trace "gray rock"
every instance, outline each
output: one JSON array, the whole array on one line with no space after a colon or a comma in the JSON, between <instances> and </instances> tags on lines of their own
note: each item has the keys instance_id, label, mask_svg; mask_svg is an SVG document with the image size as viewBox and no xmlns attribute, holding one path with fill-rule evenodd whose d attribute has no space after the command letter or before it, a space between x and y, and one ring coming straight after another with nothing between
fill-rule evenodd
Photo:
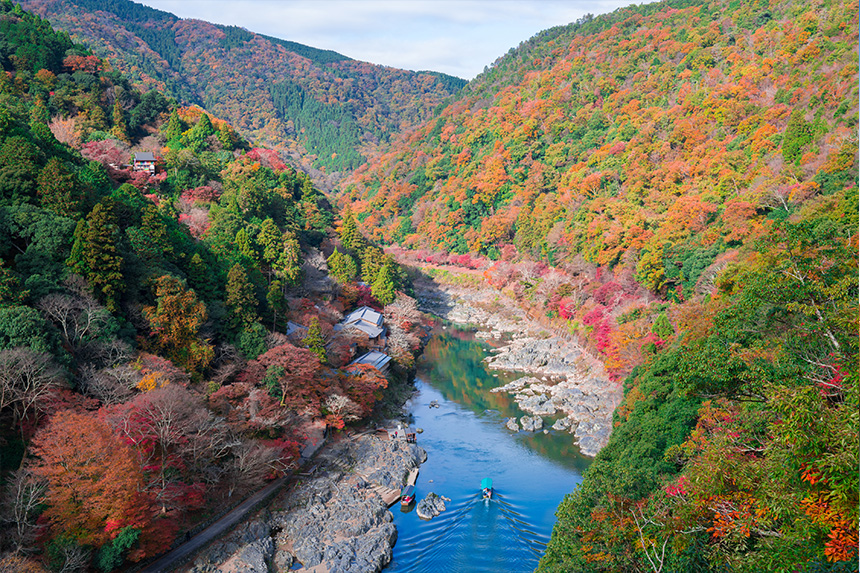
<instances>
[{"instance_id":1,"label":"gray rock","mask_svg":"<svg viewBox=\"0 0 860 573\"><path fill-rule=\"evenodd\" d=\"M250 543L238 551L236 566L238 571L245 573L268 573L268 561L272 556L274 552L274 545L271 536L267 538Z\"/></svg>"},{"instance_id":2,"label":"gray rock","mask_svg":"<svg viewBox=\"0 0 860 573\"><path fill-rule=\"evenodd\" d=\"M542 393L535 395L529 396L518 402L520 409L535 416L550 416L554 414L556 410L556 407L550 398L550 397Z\"/></svg>"},{"instance_id":3,"label":"gray rock","mask_svg":"<svg viewBox=\"0 0 860 573\"><path fill-rule=\"evenodd\" d=\"M555 421L553 425L552 424L552 429L558 431L564 431L569 430L571 426L571 422L569 418L564 417Z\"/></svg>"},{"instance_id":4,"label":"gray rock","mask_svg":"<svg viewBox=\"0 0 860 573\"><path fill-rule=\"evenodd\" d=\"M539 416L524 416L520 418L520 423L524 431L529 431L533 432L541 430L543 427L543 419Z\"/></svg>"},{"instance_id":5,"label":"gray rock","mask_svg":"<svg viewBox=\"0 0 860 573\"><path fill-rule=\"evenodd\" d=\"M444 499L431 491L424 499L420 501L416 507L416 514L421 518L429 520L446 510Z\"/></svg>"},{"instance_id":6,"label":"gray rock","mask_svg":"<svg viewBox=\"0 0 860 573\"><path fill-rule=\"evenodd\" d=\"M505 424L508 429L515 432L519 431L519 426L517 420L517 418L513 417L511 417L507 419L506 424Z\"/></svg>"}]
</instances>

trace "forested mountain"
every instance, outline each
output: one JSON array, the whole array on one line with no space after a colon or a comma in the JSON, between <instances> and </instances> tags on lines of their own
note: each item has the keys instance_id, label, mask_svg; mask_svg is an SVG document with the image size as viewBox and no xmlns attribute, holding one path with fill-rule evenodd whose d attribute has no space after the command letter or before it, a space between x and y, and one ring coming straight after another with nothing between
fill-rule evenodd
<instances>
[{"instance_id":1,"label":"forested mountain","mask_svg":"<svg viewBox=\"0 0 860 573\"><path fill-rule=\"evenodd\" d=\"M342 186L341 199L371 237L417 250L411 257L481 267L475 253L489 259L483 276L593 349L626 390L610 442L587 471L584 483L560 506L555 532L539 568L543 571L750 571L853 570L857 564L858 450L858 180L858 13L854 1L714 1L673 1L632 7L543 32L511 51L470 84L436 118L397 138L385 152L359 168Z\"/></svg>"},{"instance_id":2,"label":"forested mountain","mask_svg":"<svg viewBox=\"0 0 860 573\"><path fill-rule=\"evenodd\" d=\"M321 182L328 182L327 173L352 170L364 161L363 155L394 132L431 117L435 108L463 85L465 81L434 72L412 72L360 62L334 52L255 34L241 28L180 19L168 13L125 0L24 0L22 6L37 13L87 46L145 90L156 88L183 104L197 104L234 125L244 137L276 149L287 151Z\"/></svg>"},{"instance_id":3,"label":"forested mountain","mask_svg":"<svg viewBox=\"0 0 860 573\"><path fill-rule=\"evenodd\" d=\"M303 435L314 421L340 428L369 414L389 380L367 365L345 367L369 341L332 332L344 311L359 303L382 308L393 322L389 350L395 364L410 367L420 340L408 329L418 320L407 299L394 299L407 286L399 268L375 246L355 236L355 222L344 222L350 252L363 255L361 270L370 288L342 276L340 287L327 278L323 252L335 252L334 214L329 202L304 173L286 165L274 150L250 147L228 123L196 107L177 107L155 90L140 94L128 79L63 33L8 0L0 0L0 287L0 571L78 571L96 567L103 572L161 553L182 533L294 467ZM151 170L138 161L156 160Z\"/></svg>"}]
</instances>

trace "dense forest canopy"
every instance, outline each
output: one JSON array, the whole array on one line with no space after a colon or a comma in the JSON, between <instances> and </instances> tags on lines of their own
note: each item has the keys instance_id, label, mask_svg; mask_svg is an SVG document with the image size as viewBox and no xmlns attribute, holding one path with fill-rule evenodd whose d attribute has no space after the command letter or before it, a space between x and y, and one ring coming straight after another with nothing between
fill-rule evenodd
<instances>
[{"instance_id":1,"label":"dense forest canopy","mask_svg":"<svg viewBox=\"0 0 860 573\"><path fill-rule=\"evenodd\" d=\"M858 235L858 27L856 2L764 2L685 1L633 6L540 33L492 64L433 119L400 137L343 182L340 198L372 238L409 249L402 256L428 263L484 268L484 278L580 341L602 359L610 375L624 384L625 400L616 413L613 437L586 474L584 483L559 507L559 520L539 571L854 570L857 561L858 363L857 247Z\"/></svg>"},{"instance_id":2,"label":"dense forest canopy","mask_svg":"<svg viewBox=\"0 0 860 573\"><path fill-rule=\"evenodd\" d=\"M156 553L206 509L224 504L292 467L303 426L315 418L339 427L367 416L389 381L372 369L343 370L363 341L332 329L345 310L366 304L383 310L391 326L389 351L400 369L409 369L419 345L417 312L406 277L390 253L425 264L462 266L586 348L625 391L610 441L563 504L539 571L855 571L858 541L858 7L855 0L811 2L688 0L629 7L545 31L507 53L467 86L444 74L396 71L229 27L188 20L121 0L28 0L24 3L57 25L0 0L0 476L4 489L4 566L61 569L79 563L110 570ZM300 158L301 168L355 169L333 198L344 210L336 216L328 197L277 152L248 141L270 142ZM156 152L155 173L132 168L137 152Z\"/></svg>"},{"instance_id":3,"label":"dense forest canopy","mask_svg":"<svg viewBox=\"0 0 860 573\"><path fill-rule=\"evenodd\" d=\"M111 570L161 553L182 532L294 467L303 436L314 421L340 428L369 416L389 381L374 368L348 365L370 342L332 329L346 311L361 303L383 310L392 322L389 350L395 369L408 369L419 346L417 315L404 271L346 220L355 232L342 241L334 231L335 215L329 202L305 174L284 163L277 151L249 145L230 124L198 107L178 106L156 90L140 93L129 79L48 23L7 0L0 0L0 353L0 566L4 570ZM357 275L329 280L325 258L340 247L354 263ZM155 157L152 171L135 163ZM129 14L131 22L152 13Z\"/></svg>"}]
</instances>

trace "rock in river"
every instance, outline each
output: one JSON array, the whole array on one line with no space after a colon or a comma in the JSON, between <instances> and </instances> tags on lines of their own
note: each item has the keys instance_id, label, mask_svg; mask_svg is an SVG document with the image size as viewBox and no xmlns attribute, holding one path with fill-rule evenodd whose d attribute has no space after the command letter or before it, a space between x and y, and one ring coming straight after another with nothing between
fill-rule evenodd
<instances>
[{"instance_id":1,"label":"rock in river","mask_svg":"<svg viewBox=\"0 0 860 573\"><path fill-rule=\"evenodd\" d=\"M419 502L416 508L416 512L419 517L423 519L431 519L447 509L444 502L445 498L438 496L431 491L424 499Z\"/></svg>"},{"instance_id":2,"label":"rock in river","mask_svg":"<svg viewBox=\"0 0 860 573\"><path fill-rule=\"evenodd\" d=\"M506 427L510 430L516 432L520 431L519 430L519 426L516 418L515 417L511 417L507 419L506 423Z\"/></svg>"},{"instance_id":3,"label":"rock in river","mask_svg":"<svg viewBox=\"0 0 860 573\"><path fill-rule=\"evenodd\" d=\"M527 396L522 399L517 401L520 409L535 416L551 416L556 412L556 407L550 397L543 393L535 395Z\"/></svg>"},{"instance_id":4,"label":"rock in river","mask_svg":"<svg viewBox=\"0 0 860 573\"><path fill-rule=\"evenodd\" d=\"M532 432L541 430L543 427L543 419L539 416L524 416L520 418L520 423L524 431L530 431Z\"/></svg>"}]
</instances>

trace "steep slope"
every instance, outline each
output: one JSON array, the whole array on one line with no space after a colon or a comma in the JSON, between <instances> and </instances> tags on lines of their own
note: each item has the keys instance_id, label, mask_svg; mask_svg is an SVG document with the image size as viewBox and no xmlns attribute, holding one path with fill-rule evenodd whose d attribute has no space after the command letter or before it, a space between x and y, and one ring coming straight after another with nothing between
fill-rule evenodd
<instances>
[{"instance_id":1,"label":"steep slope","mask_svg":"<svg viewBox=\"0 0 860 573\"><path fill-rule=\"evenodd\" d=\"M500 59L433 120L397 139L386 152L358 169L342 186L342 197L369 236L415 249L411 259L481 267L474 254L484 255L484 278L595 352L613 375L624 379L625 399L615 414L613 435L585 474L583 484L564 501L540 571L856 571L857 550L858 434L858 32L857 2L717 1L663 2L626 9L544 32Z\"/></svg>"},{"instance_id":2,"label":"steep slope","mask_svg":"<svg viewBox=\"0 0 860 573\"><path fill-rule=\"evenodd\" d=\"M320 169L315 175L324 182L326 173L355 169L363 160L363 153L398 130L432 117L433 109L466 83L462 80L434 72L417 73L360 62L336 53L256 34L237 27L220 26L197 20L183 20L173 15L124 0L25 0L21 6L37 13L88 46L145 89L157 88L185 103L196 103L233 124L248 139L291 152L307 170Z\"/></svg>"},{"instance_id":3,"label":"steep slope","mask_svg":"<svg viewBox=\"0 0 860 573\"><path fill-rule=\"evenodd\" d=\"M272 149L250 148L227 123L197 108L177 107L155 91L141 94L118 72L39 18L6 0L0 0L0 376L0 504L10 511L0 521L0 571L45 571L39 560L54 570L115 570L126 561L138 562L164 551L180 533L217 514L294 466L309 424L343 426L369 415L389 380L371 365L346 366L370 340L332 329L354 302L386 308L391 327L389 372L411 367L419 347L417 310L397 293L405 288L400 270L374 245L362 241L363 251L379 251L379 268L362 268L373 289L349 283L335 290L318 246L333 251L332 206L306 175L286 165Z\"/></svg>"},{"instance_id":4,"label":"steep slope","mask_svg":"<svg viewBox=\"0 0 860 573\"><path fill-rule=\"evenodd\" d=\"M767 216L781 218L811 198L837 191L852 178L840 158L853 155L857 102L856 32L850 3L838 2L801 10L794 3L733 7L720 1L679 9L655 5L620 10L612 15L545 32L501 59L495 67L473 81L439 118L400 138L383 156L364 166L342 187L354 210L378 238L417 247L497 255L503 245L513 243L521 254L549 261L564 261L577 252L599 265L633 264L638 255L640 276L657 292L680 285L689 293L699 275L685 267L682 281L670 261L686 261L691 251L707 245L725 245L707 256L711 261L724 247L741 243ZM665 242L672 244L672 252L660 252Z\"/></svg>"}]
</instances>

